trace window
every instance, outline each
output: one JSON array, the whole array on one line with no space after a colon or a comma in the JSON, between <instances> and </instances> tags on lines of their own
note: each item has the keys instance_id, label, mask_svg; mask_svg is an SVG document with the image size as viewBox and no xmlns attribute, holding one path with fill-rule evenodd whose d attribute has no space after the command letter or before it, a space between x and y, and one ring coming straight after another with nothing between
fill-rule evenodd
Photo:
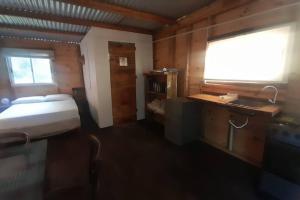
<instances>
[{"instance_id":1,"label":"window","mask_svg":"<svg viewBox=\"0 0 300 200\"><path fill-rule=\"evenodd\" d=\"M54 57L54 53L52 50L30 49L6 48L0 48L0 55L5 58L7 62L6 62L9 72L11 83L14 86L31 85L50 84L54 84L51 67Z\"/></svg>"},{"instance_id":2,"label":"window","mask_svg":"<svg viewBox=\"0 0 300 200\"><path fill-rule=\"evenodd\" d=\"M11 76L11 80L14 85L35 84L52 84L53 82L51 71L51 60L46 58L41 58L19 57L8 57L8 63L10 67Z\"/></svg>"},{"instance_id":3,"label":"window","mask_svg":"<svg viewBox=\"0 0 300 200\"><path fill-rule=\"evenodd\" d=\"M288 51L290 47L292 36L292 25L285 25L278 27L274 27L270 29L242 35L220 40L209 42L208 44L205 61L204 77L205 81L210 81L248 82L253 83L266 82L283 83L287 82L288 58Z\"/></svg>"}]
</instances>

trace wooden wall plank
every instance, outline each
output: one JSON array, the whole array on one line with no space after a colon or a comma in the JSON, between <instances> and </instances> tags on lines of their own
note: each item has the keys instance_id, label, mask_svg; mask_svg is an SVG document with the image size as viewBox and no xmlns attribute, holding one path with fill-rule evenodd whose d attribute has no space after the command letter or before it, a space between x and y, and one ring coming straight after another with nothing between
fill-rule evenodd
<instances>
[{"instance_id":1,"label":"wooden wall plank","mask_svg":"<svg viewBox=\"0 0 300 200\"><path fill-rule=\"evenodd\" d=\"M191 51L189 59L190 59L190 63L188 81L188 94L191 95L199 93L201 88L200 85L203 79L205 60L205 51L207 43L207 38L208 34L207 30L200 30L192 33ZM201 27L208 25L208 20L205 20L200 22L193 25L193 30L197 30L200 26Z\"/></svg>"},{"instance_id":2,"label":"wooden wall plank","mask_svg":"<svg viewBox=\"0 0 300 200\"><path fill-rule=\"evenodd\" d=\"M174 60L175 40L173 37L173 39L161 41L156 43L154 43L154 48L158 50L155 50L154 52L154 65L156 69L158 69L166 67L173 67L174 65Z\"/></svg>"},{"instance_id":3,"label":"wooden wall plank","mask_svg":"<svg viewBox=\"0 0 300 200\"><path fill-rule=\"evenodd\" d=\"M288 85L288 89L286 106L284 107L284 111L286 112L295 114L298 117L300 117L300 94L299 90L300 82L300 35L300 12L298 12L297 17L295 36L295 40L294 43L296 44L293 49L293 58L291 65L292 67L290 68L291 72L289 78Z\"/></svg>"},{"instance_id":4,"label":"wooden wall plank","mask_svg":"<svg viewBox=\"0 0 300 200\"><path fill-rule=\"evenodd\" d=\"M216 15L225 12L229 10L246 4L254 0L218 0L194 12L189 15L185 16L175 24L171 26L162 29L162 30L158 31L156 35L161 37L164 34L170 34L171 32L175 33L178 30L184 28L188 26L192 26L192 25L208 18L208 17Z\"/></svg>"},{"instance_id":5,"label":"wooden wall plank","mask_svg":"<svg viewBox=\"0 0 300 200\"><path fill-rule=\"evenodd\" d=\"M288 7L273 11L265 13L260 15L247 18L215 27L210 30L210 37L217 37L221 35L230 34L236 32L240 32L244 30L248 31L272 26L293 21L295 20L296 13L299 11L299 5L294 7ZM278 0L273 2L267 1L251 2L250 4L237 8L225 13L212 17L212 24L220 24L230 20L235 19L241 18L246 16L250 16L256 13L262 13L265 11L274 9L274 4L279 6L281 1ZM290 1L291 4L295 1Z\"/></svg>"},{"instance_id":6,"label":"wooden wall plank","mask_svg":"<svg viewBox=\"0 0 300 200\"><path fill-rule=\"evenodd\" d=\"M12 96L12 92L9 78L7 68L2 66L5 66L5 60L2 58L0 58L0 99L10 97Z\"/></svg>"},{"instance_id":7,"label":"wooden wall plank","mask_svg":"<svg viewBox=\"0 0 300 200\"><path fill-rule=\"evenodd\" d=\"M179 70L178 79L178 97L182 97L187 95L187 86L188 82L187 80L188 70L188 66L190 50L191 38L191 34L186 34L184 35L178 35L175 39L175 67ZM191 28L189 27L177 31L177 34L184 33L191 30Z\"/></svg>"}]
</instances>

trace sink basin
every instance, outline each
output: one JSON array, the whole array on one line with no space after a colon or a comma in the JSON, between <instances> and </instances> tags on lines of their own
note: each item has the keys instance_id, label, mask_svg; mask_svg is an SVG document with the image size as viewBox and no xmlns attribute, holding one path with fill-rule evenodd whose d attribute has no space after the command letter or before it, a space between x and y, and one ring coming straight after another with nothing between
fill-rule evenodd
<instances>
[{"instance_id":1,"label":"sink basin","mask_svg":"<svg viewBox=\"0 0 300 200\"><path fill-rule=\"evenodd\" d=\"M239 99L231 102L228 104L233 105L246 107L250 107L257 108L269 105L271 104L266 101L260 100L249 99L245 99L241 98L243 99Z\"/></svg>"}]
</instances>

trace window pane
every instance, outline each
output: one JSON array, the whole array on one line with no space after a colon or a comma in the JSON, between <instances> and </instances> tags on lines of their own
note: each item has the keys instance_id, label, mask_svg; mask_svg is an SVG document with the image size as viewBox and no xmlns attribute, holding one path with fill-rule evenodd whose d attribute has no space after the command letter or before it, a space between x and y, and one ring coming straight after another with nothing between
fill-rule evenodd
<instances>
[{"instance_id":1,"label":"window pane","mask_svg":"<svg viewBox=\"0 0 300 200\"><path fill-rule=\"evenodd\" d=\"M284 27L275 28L268 30L257 32L222 40L211 42L208 45L206 58L204 78L207 80L220 80L229 81L252 82L285 82L285 70L287 53L291 28L290 26L282 26Z\"/></svg>"},{"instance_id":2,"label":"window pane","mask_svg":"<svg viewBox=\"0 0 300 200\"><path fill-rule=\"evenodd\" d=\"M28 84L33 83L33 80L31 68L30 58L16 57L11 57L10 60L11 61L12 73L13 79L15 84Z\"/></svg>"},{"instance_id":3,"label":"window pane","mask_svg":"<svg viewBox=\"0 0 300 200\"><path fill-rule=\"evenodd\" d=\"M50 61L49 59L46 59L32 58L32 63L33 71L34 75L35 83L50 83L54 82L52 80L51 70Z\"/></svg>"}]
</instances>

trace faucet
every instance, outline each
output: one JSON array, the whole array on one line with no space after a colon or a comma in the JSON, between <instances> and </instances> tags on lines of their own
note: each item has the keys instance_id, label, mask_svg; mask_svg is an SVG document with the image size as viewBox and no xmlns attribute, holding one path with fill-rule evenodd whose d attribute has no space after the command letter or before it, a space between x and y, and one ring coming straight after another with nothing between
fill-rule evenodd
<instances>
[{"instance_id":1,"label":"faucet","mask_svg":"<svg viewBox=\"0 0 300 200\"><path fill-rule=\"evenodd\" d=\"M270 88L274 89L275 93L273 99L268 99L269 102L273 104L277 103L276 102L277 97L278 93L278 90L275 86L271 85L267 85L269 86L264 86L266 87L262 88L262 92L263 91L267 89Z\"/></svg>"}]
</instances>

